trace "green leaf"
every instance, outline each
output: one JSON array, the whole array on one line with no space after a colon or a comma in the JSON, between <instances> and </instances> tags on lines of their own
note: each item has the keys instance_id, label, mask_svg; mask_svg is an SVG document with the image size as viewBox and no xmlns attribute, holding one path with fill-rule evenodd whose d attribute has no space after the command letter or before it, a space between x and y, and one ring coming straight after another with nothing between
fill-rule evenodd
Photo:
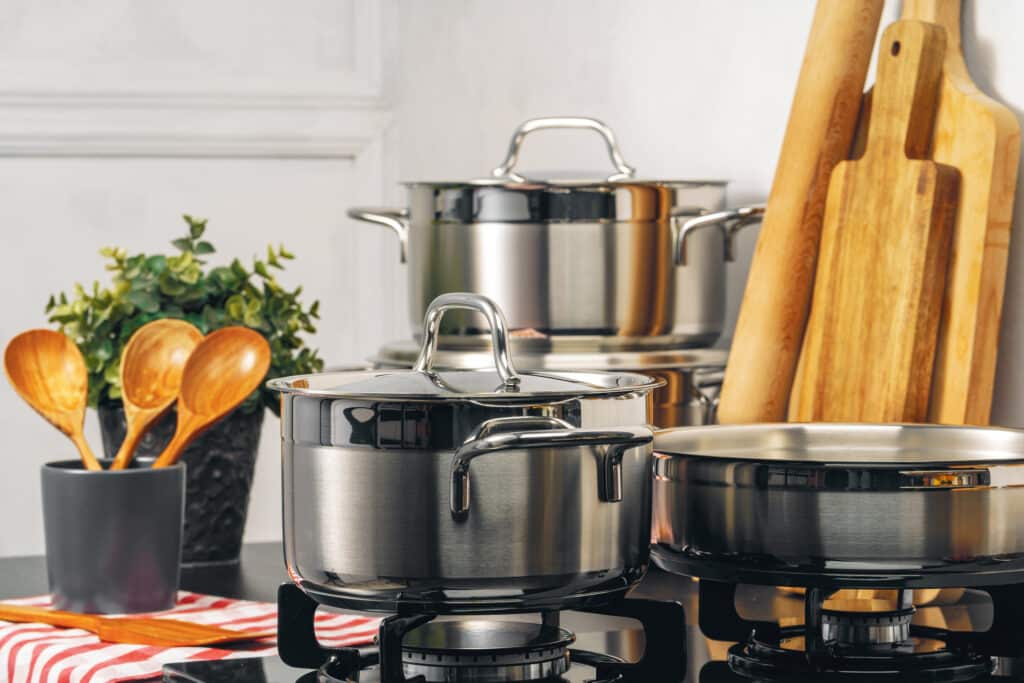
<instances>
[{"instance_id":1,"label":"green leaf","mask_svg":"<svg viewBox=\"0 0 1024 683\"><path fill-rule=\"evenodd\" d=\"M242 264L239 259L236 258L231 261L230 267L232 271L240 280L244 280L248 278L249 274Z\"/></svg>"},{"instance_id":2,"label":"green leaf","mask_svg":"<svg viewBox=\"0 0 1024 683\"><path fill-rule=\"evenodd\" d=\"M258 274L264 278L270 279L272 277L267 270L266 266L264 262L259 260L254 261L253 270Z\"/></svg>"},{"instance_id":3,"label":"green leaf","mask_svg":"<svg viewBox=\"0 0 1024 683\"><path fill-rule=\"evenodd\" d=\"M237 294L228 298L225 305L225 309L229 317L236 320L241 320L245 313L245 303L243 297Z\"/></svg>"},{"instance_id":4,"label":"green leaf","mask_svg":"<svg viewBox=\"0 0 1024 683\"><path fill-rule=\"evenodd\" d=\"M261 328L264 324L264 320L262 316L257 313L251 313L250 311L246 310L243 315L242 320L246 326L253 328Z\"/></svg>"},{"instance_id":5,"label":"green leaf","mask_svg":"<svg viewBox=\"0 0 1024 683\"><path fill-rule=\"evenodd\" d=\"M177 296L185 292L187 288L185 285L175 278L173 272L166 271L160 275L159 286L161 293L171 297Z\"/></svg>"},{"instance_id":6,"label":"green leaf","mask_svg":"<svg viewBox=\"0 0 1024 683\"><path fill-rule=\"evenodd\" d=\"M201 237L206 228L207 220L205 219L199 219L187 214L186 213L183 217L186 222L189 226L191 239L197 239Z\"/></svg>"},{"instance_id":7,"label":"green leaf","mask_svg":"<svg viewBox=\"0 0 1024 683\"><path fill-rule=\"evenodd\" d=\"M139 309L147 313L153 313L159 310L160 306L158 297L150 291L146 290L136 290L128 293L126 298Z\"/></svg>"},{"instance_id":8,"label":"green leaf","mask_svg":"<svg viewBox=\"0 0 1024 683\"><path fill-rule=\"evenodd\" d=\"M197 264L191 264L191 266L187 268L177 275L180 281L190 285L194 285L198 282L201 275L201 270Z\"/></svg>"},{"instance_id":9,"label":"green leaf","mask_svg":"<svg viewBox=\"0 0 1024 683\"><path fill-rule=\"evenodd\" d=\"M117 359L106 366L103 372L103 379L110 384L120 386L120 379L119 375L120 369L120 361Z\"/></svg>"},{"instance_id":10,"label":"green leaf","mask_svg":"<svg viewBox=\"0 0 1024 683\"><path fill-rule=\"evenodd\" d=\"M195 246L194 253L201 255L206 254L214 253L215 249L211 243L206 241L199 241Z\"/></svg>"},{"instance_id":11,"label":"green leaf","mask_svg":"<svg viewBox=\"0 0 1024 683\"><path fill-rule=\"evenodd\" d=\"M145 269L156 275L158 275L164 271L167 267L167 258L163 255L154 255L147 258L145 262Z\"/></svg>"},{"instance_id":12,"label":"green leaf","mask_svg":"<svg viewBox=\"0 0 1024 683\"><path fill-rule=\"evenodd\" d=\"M191 239L187 238L179 238L172 241L171 244L183 252L190 252L193 247Z\"/></svg>"}]
</instances>

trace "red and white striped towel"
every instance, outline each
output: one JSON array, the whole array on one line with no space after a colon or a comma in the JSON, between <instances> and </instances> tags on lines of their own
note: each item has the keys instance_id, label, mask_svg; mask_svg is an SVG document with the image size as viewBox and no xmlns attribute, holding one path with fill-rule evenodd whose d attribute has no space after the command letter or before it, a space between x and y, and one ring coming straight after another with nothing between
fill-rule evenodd
<instances>
[{"instance_id":1,"label":"red and white striped towel","mask_svg":"<svg viewBox=\"0 0 1024 683\"><path fill-rule=\"evenodd\" d=\"M37 624L0 622L0 680L9 683L110 683L160 677L163 664L196 660L212 660L267 656L276 654L276 640L272 637L232 646L172 648L106 643L86 631ZM173 609L147 616L158 616L240 630L273 628L276 624L277 604L246 601L197 594L179 591L177 604ZM366 617L319 612L316 617L317 636L323 644L333 646L365 644L371 642L377 631L380 620ZM46 596L6 601L14 604L50 607L50 598Z\"/></svg>"}]
</instances>

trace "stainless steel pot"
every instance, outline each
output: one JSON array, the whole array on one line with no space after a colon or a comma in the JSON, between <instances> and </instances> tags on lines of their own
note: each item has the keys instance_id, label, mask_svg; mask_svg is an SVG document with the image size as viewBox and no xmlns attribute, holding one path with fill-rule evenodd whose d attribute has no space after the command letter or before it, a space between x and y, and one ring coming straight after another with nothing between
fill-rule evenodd
<instances>
[{"instance_id":1,"label":"stainless steel pot","mask_svg":"<svg viewBox=\"0 0 1024 683\"><path fill-rule=\"evenodd\" d=\"M665 430L655 436L654 516L655 560L660 566L706 577L757 583L759 575L786 585L815 585L827 576L844 586L864 585L878 587L905 580L916 586L975 585L978 581L996 583L1001 572L1021 573L1024 541L1024 432L1006 429L920 425L806 424L770 424Z\"/></svg>"},{"instance_id":2,"label":"stainless steel pot","mask_svg":"<svg viewBox=\"0 0 1024 683\"><path fill-rule=\"evenodd\" d=\"M580 342L575 338L514 338L509 338L510 350L516 358L517 367L535 371L555 371L578 370L640 373L662 380L664 384L647 395L649 421L656 427L696 426L714 423L717 401L728 353L720 349L684 349L660 351L648 350L636 351L602 350L602 345ZM473 338L448 338L449 345L438 349L433 358L435 367L454 369L475 369L492 365L490 344ZM383 345L371 362L377 367L413 367L419 354L419 346L410 340Z\"/></svg>"},{"instance_id":3,"label":"stainless steel pot","mask_svg":"<svg viewBox=\"0 0 1024 683\"><path fill-rule=\"evenodd\" d=\"M421 353L413 370L376 370L319 374L275 380L269 386L281 391L285 557L290 577L320 602L358 609L394 610L401 604L414 604L419 611L454 612L516 607L533 608L563 607L626 589L643 575L649 557L650 515L651 433L646 427L646 394L659 384L647 376L622 373L522 373L515 370L508 352L505 321L492 302L476 295L450 294L438 298L428 309ZM492 324L494 369L442 371L431 368L442 315L447 309L468 307L484 316Z\"/></svg>"},{"instance_id":4,"label":"stainless steel pot","mask_svg":"<svg viewBox=\"0 0 1024 683\"><path fill-rule=\"evenodd\" d=\"M732 239L737 230L757 220L762 211L758 206L724 211L725 182L635 180L634 171L622 158L612 131L600 121L586 118L545 118L526 121L514 133L506 160L486 179L452 182L409 182L409 209L351 208L348 216L388 227L399 237L401 259L408 262L410 322L417 334L427 305L439 294L456 291L477 292L497 301L514 329L533 329L549 335L591 335L654 339L660 346L711 345L723 331L725 298L725 261L732 259ZM554 128L588 129L602 135L617 172L606 178L586 180L528 180L514 171L521 144L530 132ZM468 313L447 317L441 333L448 335L472 335L487 332L480 317ZM718 227L719 236L703 228Z\"/></svg>"}]
</instances>

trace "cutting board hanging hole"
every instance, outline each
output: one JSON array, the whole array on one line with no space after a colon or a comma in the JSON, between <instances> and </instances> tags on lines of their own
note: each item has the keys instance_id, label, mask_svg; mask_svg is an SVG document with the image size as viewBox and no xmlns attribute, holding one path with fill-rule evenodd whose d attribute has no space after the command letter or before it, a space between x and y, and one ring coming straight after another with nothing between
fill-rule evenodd
<instances>
[{"instance_id":1,"label":"cutting board hanging hole","mask_svg":"<svg viewBox=\"0 0 1024 683\"><path fill-rule=\"evenodd\" d=\"M886 30L889 57L879 61L872 103L873 115L869 121L866 154L892 155L904 151L907 159L925 159L930 145L934 115L945 44L945 33L941 28L914 21L899 21Z\"/></svg>"}]
</instances>

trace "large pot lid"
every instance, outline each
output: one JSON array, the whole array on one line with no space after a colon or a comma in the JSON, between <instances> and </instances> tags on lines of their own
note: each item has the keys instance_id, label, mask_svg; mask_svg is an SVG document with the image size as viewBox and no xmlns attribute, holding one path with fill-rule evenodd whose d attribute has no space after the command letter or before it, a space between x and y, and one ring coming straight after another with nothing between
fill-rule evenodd
<instances>
[{"instance_id":1,"label":"large pot lid","mask_svg":"<svg viewBox=\"0 0 1024 683\"><path fill-rule=\"evenodd\" d=\"M437 401L458 399L491 402L521 403L538 401L549 402L589 396L609 396L648 392L664 383L660 380L634 373L570 372L518 372L513 365L508 351L507 326L503 315L491 299L476 294L450 293L438 297L429 305L424 322L424 338L420 353L412 370L390 369L327 373L282 378L270 381L267 386L278 391L322 397ZM491 325L494 369L455 370L437 371L432 369L441 315L450 308L466 308L481 313Z\"/></svg>"},{"instance_id":2,"label":"large pot lid","mask_svg":"<svg viewBox=\"0 0 1024 683\"><path fill-rule=\"evenodd\" d=\"M605 396L648 391L662 383L647 376L630 373L534 373L526 372L516 373L520 381L516 386L506 386L496 370L469 370L425 371L392 369L326 373L272 380L268 386L281 391L323 397L338 397L377 400L443 400L458 399L516 403L540 400L547 402L585 396Z\"/></svg>"},{"instance_id":3,"label":"large pot lid","mask_svg":"<svg viewBox=\"0 0 1024 683\"><path fill-rule=\"evenodd\" d=\"M527 120L519 126L513 134L504 161L492 170L490 176L468 180L452 181L411 181L406 185L429 185L436 188L489 187L520 191L550 188L592 190L603 188L610 189L626 186L689 186L708 185L725 186L727 181L711 179L672 180L660 179L643 179L636 177L636 169L625 161L619 148L615 134L607 125L596 119L585 117L545 117ZM611 174L560 171L526 176L515 170L521 148L526 136L535 131L553 129L591 130L602 136L615 171Z\"/></svg>"},{"instance_id":4,"label":"large pot lid","mask_svg":"<svg viewBox=\"0 0 1024 683\"><path fill-rule=\"evenodd\" d=\"M619 371L642 373L649 370L688 370L723 369L729 353L723 349L696 348L692 349L645 347L641 344L633 347L629 337L513 337L509 339L510 351L515 357L517 367L537 371L553 371L557 372L581 370L612 372ZM492 346L489 338L474 336L452 336L443 339L433 358L433 366L449 369L478 369L493 366ZM411 339L384 344L370 361L378 367L412 367L418 359L421 347Z\"/></svg>"}]
</instances>

